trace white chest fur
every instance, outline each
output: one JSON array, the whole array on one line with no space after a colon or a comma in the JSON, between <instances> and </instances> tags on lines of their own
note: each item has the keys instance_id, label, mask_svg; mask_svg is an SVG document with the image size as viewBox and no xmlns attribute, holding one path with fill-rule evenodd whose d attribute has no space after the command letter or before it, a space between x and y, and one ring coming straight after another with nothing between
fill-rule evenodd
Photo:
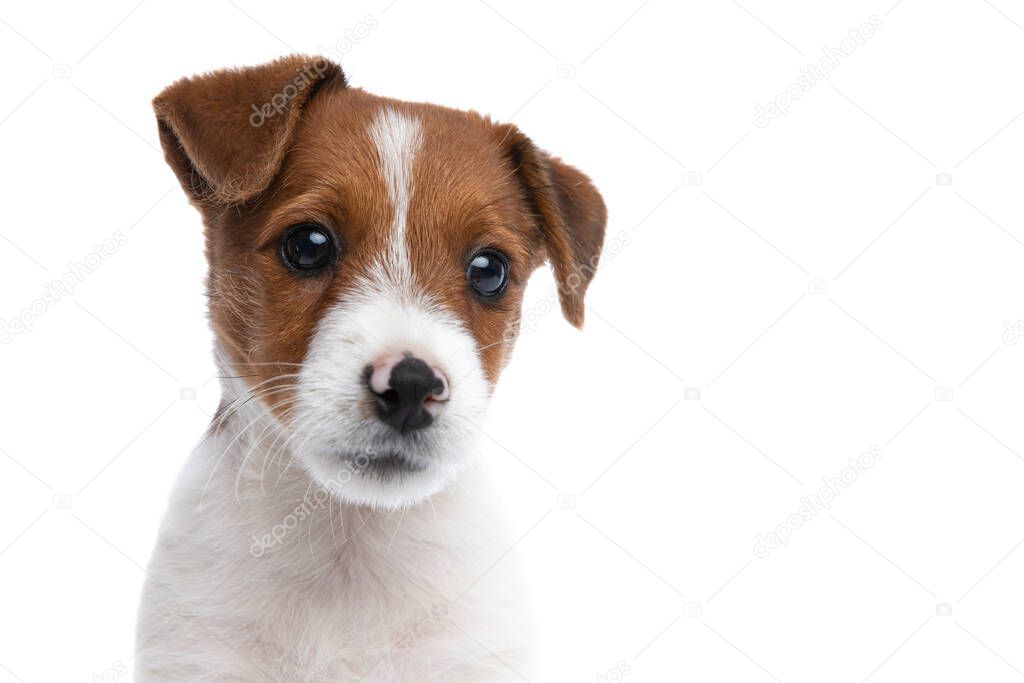
<instances>
[{"instance_id":1,"label":"white chest fur","mask_svg":"<svg viewBox=\"0 0 1024 683\"><path fill-rule=\"evenodd\" d=\"M402 511L375 511L339 503L313 484L305 469L251 427L235 438L247 418L239 413L206 439L193 454L178 481L151 563L139 619L136 679L141 683L160 681L298 681L312 683L343 681L469 681L518 680L529 675L527 611L513 557L503 555L509 546L482 472L470 467L449 488L425 502Z\"/></svg>"}]
</instances>

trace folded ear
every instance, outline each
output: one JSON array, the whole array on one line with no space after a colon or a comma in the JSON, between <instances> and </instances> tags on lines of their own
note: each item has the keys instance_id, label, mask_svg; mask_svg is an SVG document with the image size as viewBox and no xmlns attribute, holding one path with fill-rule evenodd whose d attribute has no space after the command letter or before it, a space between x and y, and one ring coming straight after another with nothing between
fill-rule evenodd
<instances>
[{"instance_id":1,"label":"folded ear","mask_svg":"<svg viewBox=\"0 0 1024 683\"><path fill-rule=\"evenodd\" d=\"M155 98L153 104L158 120L160 138L167 161L190 197L201 204L232 204L246 201L267 188L277 171L288 148L302 109L318 88L330 81L345 86L345 79L340 67L326 59L295 55L259 66L218 71L177 81Z\"/></svg>"},{"instance_id":2,"label":"folded ear","mask_svg":"<svg viewBox=\"0 0 1024 683\"><path fill-rule=\"evenodd\" d=\"M526 199L538 222L547 255L555 274L563 314L575 327L581 327L584 319L584 295L597 267L604 237L607 214L602 198L587 176L575 168L537 148L515 125L498 126L498 138L520 181Z\"/></svg>"}]
</instances>

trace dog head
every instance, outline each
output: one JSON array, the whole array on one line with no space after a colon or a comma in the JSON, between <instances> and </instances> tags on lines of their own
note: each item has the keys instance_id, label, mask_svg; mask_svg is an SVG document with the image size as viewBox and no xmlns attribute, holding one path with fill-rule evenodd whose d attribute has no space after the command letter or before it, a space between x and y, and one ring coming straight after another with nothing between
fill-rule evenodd
<instances>
[{"instance_id":1,"label":"dog head","mask_svg":"<svg viewBox=\"0 0 1024 683\"><path fill-rule=\"evenodd\" d=\"M515 126L495 123L475 113L382 98L348 86L340 68L327 60L295 56L253 68L221 71L175 82L153 101L166 158L206 225L210 318L223 357L245 384L245 395L224 397L261 404L286 437L280 439L318 481L349 502L387 507L412 504L443 487L471 455L477 426L517 335L524 288L530 273L547 259L555 271L562 311L575 326L583 324L583 296L596 267L605 229L605 204L586 176L535 147Z\"/></svg>"}]
</instances>

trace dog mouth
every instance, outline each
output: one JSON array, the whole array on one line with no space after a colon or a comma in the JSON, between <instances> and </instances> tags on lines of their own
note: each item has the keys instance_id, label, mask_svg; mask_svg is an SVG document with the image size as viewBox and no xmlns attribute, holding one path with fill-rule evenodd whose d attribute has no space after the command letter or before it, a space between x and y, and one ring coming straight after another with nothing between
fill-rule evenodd
<instances>
[{"instance_id":1,"label":"dog mouth","mask_svg":"<svg viewBox=\"0 0 1024 683\"><path fill-rule=\"evenodd\" d=\"M427 470L427 465L409 455L398 451L391 450L379 452L352 454L342 454L342 459L354 474L375 476L381 479L389 479Z\"/></svg>"}]
</instances>

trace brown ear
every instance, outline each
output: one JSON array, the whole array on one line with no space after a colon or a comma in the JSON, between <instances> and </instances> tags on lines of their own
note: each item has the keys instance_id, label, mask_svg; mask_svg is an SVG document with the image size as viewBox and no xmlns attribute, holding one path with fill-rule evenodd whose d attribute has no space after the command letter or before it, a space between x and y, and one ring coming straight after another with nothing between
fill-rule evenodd
<instances>
[{"instance_id":1,"label":"brown ear","mask_svg":"<svg viewBox=\"0 0 1024 683\"><path fill-rule=\"evenodd\" d=\"M345 78L339 66L323 58L295 55L259 66L218 71L177 81L155 98L153 104L158 120L160 138L167 161L190 197L201 204L231 204L246 201L268 187L288 149L302 109L318 88L329 81L345 86Z\"/></svg>"},{"instance_id":2,"label":"brown ear","mask_svg":"<svg viewBox=\"0 0 1024 683\"><path fill-rule=\"evenodd\" d=\"M535 215L543 238L546 252L555 274L563 314L575 327L581 327L584 319L584 295L597 267L604 237L607 214L602 198L587 176L578 170L538 149L516 126L510 124L498 127L499 139L521 182L527 202Z\"/></svg>"}]
</instances>

